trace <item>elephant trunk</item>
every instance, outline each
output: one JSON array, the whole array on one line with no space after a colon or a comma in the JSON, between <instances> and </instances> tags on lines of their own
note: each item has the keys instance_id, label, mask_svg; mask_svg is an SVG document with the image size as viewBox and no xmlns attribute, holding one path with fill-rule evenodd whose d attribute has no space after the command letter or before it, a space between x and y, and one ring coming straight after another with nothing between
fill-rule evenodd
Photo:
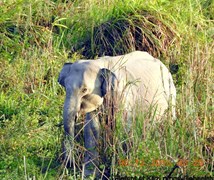
<instances>
[{"instance_id":1,"label":"elephant trunk","mask_svg":"<svg viewBox=\"0 0 214 180\"><path fill-rule=\"evenodd\" d=\"M77 113L75 112L67 112L65 109L64 114L64 121L63 119L64 123L63 121L64 127L65 135L67 135L71 137L72 139L74 136L74 130L75 122L77 118Z\"/></svg>"},{"instance_id":2,"label":"elephant trunk","mask_svg":"<svg viewBox=\"0 0 214 180\"><path fill-rule=\"evenodd\" d=\"M75 132L75 122L78 117L78 113L80 108L80 104L77 98L73 98L70 96L66 95L66 99L64 105L63 117L63 121L65 133L65 140L63 146L63 150L65 154L65 158L68 159L72 160L73 149Z\"/></svg>"}]
</instances>

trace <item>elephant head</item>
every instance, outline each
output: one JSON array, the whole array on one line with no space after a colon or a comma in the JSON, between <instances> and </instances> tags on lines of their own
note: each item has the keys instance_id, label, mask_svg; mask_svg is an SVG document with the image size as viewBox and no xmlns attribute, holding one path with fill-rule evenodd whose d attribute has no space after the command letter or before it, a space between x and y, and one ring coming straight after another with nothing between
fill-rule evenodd
<instances>
[{"instance_id":1,"label":"elephant head","mask_svg":"<svg viewBox=\"0 0 214 180\"><path fill-rule=\"evenodd\" d=\"M71 150L74 138L75 126L75 122L79 115L80 114L85 114L94 111L103 103L103 99L109 90L114 91L116 77L113 72L108 69L90 65L87 61L82 63L66 63L61 71L59 76L58 81L66 90L66 96L64 104L64 108L63 115L65 135L69 137L69 146ZM69 150L66 144L65 151Z\"/></svg>"}]
</instances>

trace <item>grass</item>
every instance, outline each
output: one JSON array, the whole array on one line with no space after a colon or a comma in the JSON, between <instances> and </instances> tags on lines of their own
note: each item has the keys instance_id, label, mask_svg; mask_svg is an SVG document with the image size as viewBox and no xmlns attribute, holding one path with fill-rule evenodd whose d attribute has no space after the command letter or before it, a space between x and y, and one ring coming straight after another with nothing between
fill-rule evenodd
<instances>
[{"instance_id":1,"label":"grass","mask_svg":"<svg viewBox=\"0 0 214 180\"><path fill-rule=\"evenodd\" d=\"M184 165L173 172L174 177L191 176L203 177L208 176L214 176L213 171L214 158L213 145L214 130L213 111L213 38L214 34L213 23L214 5L212 1L170 1L166 0L143 2L139 0L112 1L92 1L86 0L69 2L57 0L39 1L10 0L0 2L0 130L0 179L74 179L73 172L63 167L60 159L61 151L61 142L63 138L63 128L60 124L62 120L62 110L65 93L57 82L58 74L64 62L76 60L84 56L93 57L104 54L109 55L122 54L135 49L146 50L163 61L166 65L173 64L179 64L179 71L173 77L176 84L177 94L177 120L173 125L166 122L161 124L155 123L149 123L146 117L139 113L133 126L132 150L128 156L123 153L121 149L123 141L128 141L128 137L124 132L122 126L118 125L115 131L114 145L106 151L113 154L112 169L115 175L126 176L165 176L169 174L174 164L180 159ZM81 162L82 152L80 145L78 157L78 162ZM120 112L117 117L117 122L122 119ZM77 178L81 179L81 175L77 174Z\"/></svg>"}]
</instances>

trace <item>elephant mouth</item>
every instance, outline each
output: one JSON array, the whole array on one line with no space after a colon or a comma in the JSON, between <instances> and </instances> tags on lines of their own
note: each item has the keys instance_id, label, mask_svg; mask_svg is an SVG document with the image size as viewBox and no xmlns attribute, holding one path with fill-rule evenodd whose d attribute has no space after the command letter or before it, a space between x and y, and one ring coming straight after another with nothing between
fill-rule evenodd
<instances>
[{"instance_id":1,"label":"elephant mouth","mask_svg":"<svg viewBox=\"0 0 214 180\"><path fill-rule=\"evenodd\" d=\"M85 114L93 111L97 109L103 102L103 97L102 99L99 95L95 94L91 94L84 96L82 99L82 101L80 105L80 112L81 114Z\"/></svg>"}]
</instances>

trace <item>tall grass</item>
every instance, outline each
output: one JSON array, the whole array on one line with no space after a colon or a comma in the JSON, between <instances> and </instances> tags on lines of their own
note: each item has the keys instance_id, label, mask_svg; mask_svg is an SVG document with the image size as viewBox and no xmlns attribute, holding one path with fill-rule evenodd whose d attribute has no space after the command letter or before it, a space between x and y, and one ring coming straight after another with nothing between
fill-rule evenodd
<instances>
[{"instance_id":1,"label":"tall grass","mask_svg":"<svg viewBox=\"0 0 214 180\"><path fill-rule=\"evenodd\" d=\"M133 125L132 148L128 156L122 150L122 142L128 142L130 137L123 132L123 126L117 125L115 132L114 145L105 152L113 154L112 171L116 174L123 176L135 176L148 175L167 176L176 162L183 159L187 164L175 170L172 176L213 176L214 153L213 148L214 127L213 114L213 23L213 9L214 5L212 1L203 2L198 0L180 1L170 1L166 0L156 1L127 0L123 1L114 0L102 1L79 0L72 1L52 0L42 1L9 0L0 2L0 136L0 179L47 179L74 178L73 172L63 167L60 159L61 151L61 142L63 137L62 118L62 109L65 93L57 82L58 73L64 62L76 60L83 56L94 57L98 55L121 54L137 49L146 50L167 64L178 64L180 70L173 77L176 84L177 94L177 119L174 124L164 123L149 123L143 114L139 113L136 117L136 121ZM82 161L82 152L84 148L77 144L78 152L77 157L79 165ZM117 122L121 120L122 114L118 113ZM162 160L163 166L158 165L156 160ZM202 160L203 164L197 164L198 160ZM76 171L79 180L81 175Z\"/></svg>"}]
</instances>

